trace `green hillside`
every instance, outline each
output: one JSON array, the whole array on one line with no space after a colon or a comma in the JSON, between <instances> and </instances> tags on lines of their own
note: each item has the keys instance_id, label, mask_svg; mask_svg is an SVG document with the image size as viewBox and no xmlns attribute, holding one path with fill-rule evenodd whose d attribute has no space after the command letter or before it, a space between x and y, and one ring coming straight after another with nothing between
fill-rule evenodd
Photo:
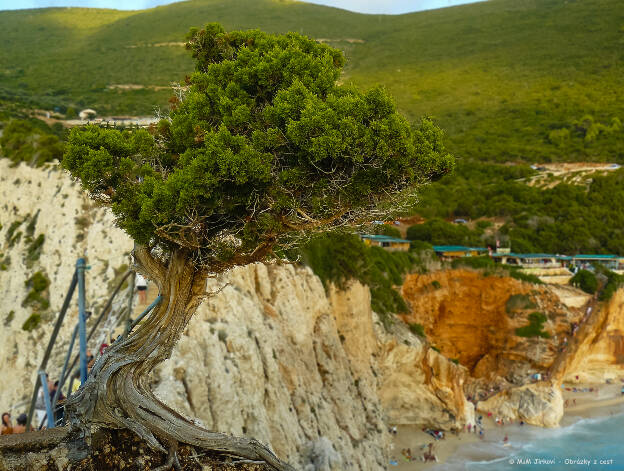
<instances>
[{"instance_id":1,"label":"green hillside","mask_svg":"<svg viewBox=\"0 0 624 471\"><path fill-rule=\"evenodd\" d=\"M0 98L50 108L55 106L92 107L102 114L152 114L155 103L166 109L169 90L163 88L191 71L191 59L181 44L189 28L218 20L227 28L259 28L273 32L296 31L324 40L344 50L349 60L344 79L366 88L381 82L392 92L403 112L413 119L425 114L433 116L449 135L449 147L460 158L502 162L507 161L595 160L624 162L624 10L620 0L500 0L398 16L364 15L320 6L277 0L194 0L142 11L119 11L70 8L0 12ZM142 85L142 89L106 88L118 85Z\"/></svg>"}]
</instances>

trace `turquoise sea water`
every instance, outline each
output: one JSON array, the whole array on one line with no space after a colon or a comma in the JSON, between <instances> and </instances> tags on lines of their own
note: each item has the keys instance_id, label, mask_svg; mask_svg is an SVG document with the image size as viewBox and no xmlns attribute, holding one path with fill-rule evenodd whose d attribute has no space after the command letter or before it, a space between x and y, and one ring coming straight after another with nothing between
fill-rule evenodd
<instances>
[{"instance_id":1,"label":"turquoise sea water","mask_svg":"<svg viewBox=\"0 0 624 471\"><path fill-rule=\"evenodd\" d=\"M464 470L488 470L514 471L542 469L552 471L597 470L624 470L624 413L599 418L582 419L570 425L556 429L543 429L532 427L515 425L496 430L491 438L486 435L486 441L471 444L462 449L461 453L451 458L445 463L430 469L455 471ZM508 433L510 445L504 446L500 437L501 433Z\"/></svg>"}]
</instances>

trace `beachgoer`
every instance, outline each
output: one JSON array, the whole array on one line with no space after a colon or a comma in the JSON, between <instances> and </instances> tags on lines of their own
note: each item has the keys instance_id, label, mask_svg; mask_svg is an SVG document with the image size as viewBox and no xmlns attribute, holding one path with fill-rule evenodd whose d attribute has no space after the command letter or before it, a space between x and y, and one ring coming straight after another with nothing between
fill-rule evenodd
<instances>
[{"instance_id":1,"label":"beachgoer","mask_svg":"<svg viewBox=\"0 0 624 471\"><path fill-rule=\"evenodd\" d=\"M472 426L473 425L469 424L468 423L467 428L468 433L472 432L471 431L471 428Z\"/></svg>"},{"instance_id":2,"label":"beachgoer","mask_svg":"<svg viewBox=\"0 0 624 471\"><path fill-rule=\"evenodd\" d=\"M140 273L136 273L136 277L135 282L140 304L147 304L147 281Z\"/></svg>"},{"instance_id":3,"label":"beachgoer","mask_svg":"<svg viewBox=\"0 0 624 471\"><path fill-rule=\"evenodd\" d=\"M17 420L17 424L13 429L13 433L16 434L25 433L26 431L27 414L23 413L18 416Z\"/></svg>"},{"instance_id":4,"label":"beachgoer","mask_svg":"<svg viewBox=\"0 0 624 471\"><path fill-rule=\"evenodd\" d=\"M13 432L13 428L11 420L11 415L7 412L6 412L2 414L2 416L1 435L5 435L12 434Z\"/></svg>"},{"instance_id":5,"label":"beachgoer","mask_svg":"<svg viewBox=\"0 0 624 471\"><path fill-rule=\"evenodd\" d=\"M503 440L504 443L507 443L508 441L508 437L506 434Z\"/></svg>"}]
</instances>

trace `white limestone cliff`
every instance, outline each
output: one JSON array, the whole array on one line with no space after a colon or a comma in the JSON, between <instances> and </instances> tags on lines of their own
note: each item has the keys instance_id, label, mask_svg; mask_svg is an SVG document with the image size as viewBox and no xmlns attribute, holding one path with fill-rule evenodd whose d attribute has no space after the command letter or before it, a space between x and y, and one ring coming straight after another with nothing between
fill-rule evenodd
<instances>
[{"instance_id":1,"label":"white limestone cliff","mask_svg":"<svg viewBox=\"0 0 624 471\"><path fill-rule=\"evenodd\" d=\"M463 370L432 350L419 338L398 324L391 335L383 330L370 306L369 288L353 282L346 290L326 289L310 269L301 266L256 264L235 269L208 282L208 290L223 290L202 303L170 359L153 373L152 383L157 394L174 408L216 430L251 436L270 444L277 453L305 470L385 470L389 441L387 423L415 423L447 428L461 428L467 420L472 420L472 409L462 394ZM114 225L110 211L95 207L71 179L55 167L33 169L22 165L11 169L7 160L0 159L0 261L9 256L5 271L0 269L0 322L4 323L0 354L0 410L9 410L15 415L26 410L37 369L74 270L76 258L85 254L91 269L87 275L87 305L97 313L109 296L113 281L128 265L132 241ZM51 308L42 310L41 322L29 332L21 328L34 309L21 305L30 290L24 283L35 272L43 272L51 282L44 295L49 298ZM65 350L77 318L75 299L47 370L53 378L58 377ZM30 243L41 233L46 237L38 259L28 260Z\"/></svg>"}]
</instances>

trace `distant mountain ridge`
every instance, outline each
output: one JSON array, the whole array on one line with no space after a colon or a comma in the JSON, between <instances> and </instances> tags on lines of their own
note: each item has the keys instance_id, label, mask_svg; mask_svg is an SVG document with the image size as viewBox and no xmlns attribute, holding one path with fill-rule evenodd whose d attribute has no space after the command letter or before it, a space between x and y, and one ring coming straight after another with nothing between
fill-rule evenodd
<instances>
[{"instance_id":1,"label":"distant mountain ridge","mask_svg":"<svg viewBox=\"0 0 624 471\"><path fill-rule=\"evenodd\" d=\"M140 11L126 11L65 8L0 12L0 27L3 45L0 50L0 99L32 103L44 107L92 107L102 114L153 114L155 104L166 110L170 83L182 81L193 69L189 55L181 45L189 28L217 20L229 29L259 28L274 32L295 31L314 37L343 50L348 59L343 81L367 88L381 82L393 93L401 110L412 120L431 114L448 133L451 149L458 157L494 161L624 161L622 121L624 117L624 11L619 0L499 0L397 16L359 14L327 7L284 0L193 0Z\"/></svg>"}]
</instances>

